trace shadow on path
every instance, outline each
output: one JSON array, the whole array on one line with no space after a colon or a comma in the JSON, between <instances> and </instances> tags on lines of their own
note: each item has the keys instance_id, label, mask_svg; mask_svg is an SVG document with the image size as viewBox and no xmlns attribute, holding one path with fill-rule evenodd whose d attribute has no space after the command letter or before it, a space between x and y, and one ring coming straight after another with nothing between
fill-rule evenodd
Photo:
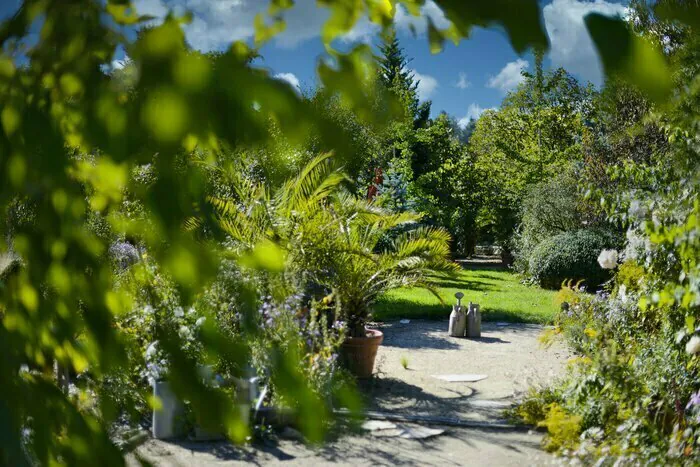
<instances>
[{"instance_id":1,"label":"shadow on path","mask_svg":"<svg viewBox=\"0 0 700 467\"><path fill-rule=\"evenodd\" d=\"M383 346L411 349L457 350L461 348L460 343L461 338L449 337L447 333L449 321L415 320L405 326L396 322L384 323L378 327L384 334ZM509 344L510 342L499 337L492 337L487 334L493 329L493 325L484 323L482 327L482 337L470 340L486 344Z\"/></svg>"}]
</instances>

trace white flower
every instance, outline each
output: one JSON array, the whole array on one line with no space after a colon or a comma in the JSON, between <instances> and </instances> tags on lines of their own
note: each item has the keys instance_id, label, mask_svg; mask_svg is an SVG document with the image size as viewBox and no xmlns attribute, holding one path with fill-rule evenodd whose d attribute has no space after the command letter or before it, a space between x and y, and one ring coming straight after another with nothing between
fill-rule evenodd
<instances>
[{"instance_id":1,"label":"white flower","mask_svg":"<svg viewBox=\"0 0 700 467\"><path fill-rule=\"evenodd\" d=\"M179 336L184 339L188 339L191 337L191 333L190 329L186 326L184 326L184 325L180 327L179 332Z\"/></svg>"},{"instance_id":2,"label":"white flower","mask_svg":"<svg viewBox=\"0 0 700 467\"><path fill-rule=\"evenodd\" d=\"M203 325L206 320L206 317L201 317L196 320L195 325L198 327Z\"/></svg>"},{"instance_id":3,"label":"white flower","mask_svg":"<svg viewBox=\"0 0 700 467\"><path fill-rule=\"evenodd\" d=\"M700 353L700 336L696 335L695 335L691 337L691 339L687 342L686 347L686 352L691 355L695 354Z\"/></svg>"},{"instance_id":4,"label":"white flower","mask_svg":"<svg viewBox=\"0 0 700 467\"><path fill-rule=\"evenodd\" d=\"M157 341L152 342L147 348L145 352L145 356L146 360L151 360L155 355L157 351Z\"/></svg>"},{"instance_id":5,"label":"white flower","mask_svg":"<svg viewBox=\"0 0 700 467\"><path fill-rule=\"evenodd\" d=\"M179 306L175 308L173 312L175 317L180 318L184 316L184 311L182 307Z\"/></svg>"},{"instance_id":6,"label":"white flower","mask_svg":"<svg viewBox=\"0 0 700 467\"><path fill-rule=\"evenodd\" d=\"M154 312L154 310L152 306L150 305L146 305L143 310L145 314L153 314Z\"/></svg>"},{"instance_id":7,"label":"white flower","mask_svg":"<svg viewBox=\"0 0 700 467\"><path fill-rule=\"evenodd\" d=\"M191 306L190 308L189 306L187 313L188 315L192 315L196 312L195 308Z\"/></svg>"},{"instance_id":8,"label":"white flower","mask_svg":"<svg viewBox=\"0 0 700 467\"><path fill-rule=\"evenodd\" d=\"M603 269L613 269L617 266L618 256L618 252L613 249L609 250L602 250L598 258L598 262Z\"/></svg>"},{"instance_id":9,"label":"white flower","mask_svg":"<svg viewBox=\"0 0 700 467\"><path fill-rule=\"evenodd\" d=\"M625 302L627 299L626 288L627 287L623 284L619 286L618 291L618 297L621 301Z\"/></svg>"},{"instance_id":10,"label":"white flower","mask_svg":"<svg viewBox=\"0 0 700 467\"><path fill-rule=\"evenodd\" d=\"M684 329L677 332L675 342L676 340L676 344L680 344L687 334L685 330L686 329Z\"/></svg>"},{"instance_id":11,"label":"white flower","mask_svg":"<svg viewBox=\"0 0 700 467\"><path fill-rule=\"evenodd\" d=\"M646 206L642 204L639 200L632 200L629 207L628 213L629 217L635 220L640 220L644 219L647 213Z\"/></svg>"}]
</instances>

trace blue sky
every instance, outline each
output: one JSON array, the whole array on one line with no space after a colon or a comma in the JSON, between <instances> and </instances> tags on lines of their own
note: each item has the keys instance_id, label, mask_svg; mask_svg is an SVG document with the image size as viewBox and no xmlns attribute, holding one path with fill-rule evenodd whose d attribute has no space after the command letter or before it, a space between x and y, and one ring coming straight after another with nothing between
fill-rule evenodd
<instances>
[{"instance_id":1,"label":"blue sky","mask_svg":"<svg viewBox=\"0 0 700 467\"><path fill-rule=\"evenodd\" d=\"M456 46L449 43L441 54L430 54L425 33L425 20L413 18L399 7L396 18L400 41L407 55L413 59L410 65L421 82L419 89L422 98L433 100L433 115L443 110L465 122L470 117L476 117L485 109L498 106L507 91L518 85L521 69L532 69L532 57L529 53L521 57L514 53L503 33L495 30L474 29L471 37ZM595 11L611 15L624 14L624 3L619 0L547 0L542 2L544 19L551 43L551 49L545 61L546 66L563 66L581 80L601 84L600 66L583 24L585 14ZM172 8L175 12L192 11L195 20L186 27L187 40L196 48L206 50L225 48L233 40L249 40L253 35L253 16L266 8L267 0L132 0L139 12L162 18ZM263 59L257 62L258 66L269 68L274 75L304 89L313 88L316 83L315 71L317 60L325 53L318 35L327 13L315 6L315 0L296 0L296 6L286 14L287 30L260 49ZM340 41L349 44L358 41L377 44L376 28L363 19L350 34ZM442 12L431 0L427 0L422 12L432 18L439 27L447 25ZM3 0L0 13L4 18L15 9L20 0ZM410 31L411 24L416 34Z\"/></svg>"}]
</instances>

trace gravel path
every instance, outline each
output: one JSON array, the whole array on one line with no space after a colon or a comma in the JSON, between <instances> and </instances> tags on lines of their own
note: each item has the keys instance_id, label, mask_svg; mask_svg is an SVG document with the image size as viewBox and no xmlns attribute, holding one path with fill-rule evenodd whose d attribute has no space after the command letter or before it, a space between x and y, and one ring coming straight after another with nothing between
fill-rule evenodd
<instances>
[{"instance_id":1,"label":"gravel path","mask_svg":"<svg viewBox=\"0 0 700 467\"><path fill-rule=\"evenodd\" d=\"M527 324L509 324L500 327L497 323L483 323L481 339L468 339L452 338L447 335L448 322L413 320L407 324L396 322L379 327L386 336L377 357L378 376L363 386L367 394L366 402L372 410L386 411L418 415L446 416L470 420L497 421L502 411L531 386L546 383L562 374L569 354L561 342L556 342L545 350L538 340L543 331L542 326ZM486 379L472 383L449 383L432 376L432 375L469 374L487 375ZM408 359L408 370L402 367L403 358Z\"/></svg>"},{"instance_id":2,"label":"gravel path","mask_svg":"<svg viewBox=\"0 0 700 467\"><path fill-rule=\"evenodd\" d=\"M559 342L546 349L537 341L544 328L536 325L483 323L482 338L474 340L447 337L447 322L414 320L407 324L389 323L378 326L386 335L378 355L378 374L373 380L362 385L369 410L406 415L440 416L472 421L501 422L503 408L508 406L531 385L545 383L562 374L569 354ZM348 434L315 450L297 441L283 440L266 446L236 447L224 442L214 443L170 442L150 440L138 449L138 453L154 465L210 466L259 465L307 466L312 465L462 465L507 466L544 465L553 463L554 459L539 449L542 434L534 432L432 426L445 429L445 434L424 440L377 437L371 434ZM431 376L446 374L485 374L488 378L472 383L449 383ZM408 358L408 369L404 369L401 363L402 356ZM137 465L132 457L128 464Z\"/></svg>"}]
</instances>

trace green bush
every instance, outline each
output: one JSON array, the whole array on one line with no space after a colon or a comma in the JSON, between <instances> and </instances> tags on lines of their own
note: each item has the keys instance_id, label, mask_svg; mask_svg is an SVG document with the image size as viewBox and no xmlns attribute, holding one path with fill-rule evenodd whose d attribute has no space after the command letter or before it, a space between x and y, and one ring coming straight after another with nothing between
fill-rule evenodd
<instances>
[{"instance_id":1,"label":"green bush","mask_svg":"<svg viewBox=\"0 0 700 467\"><path fill-rule=\"evenodd\" d=\"M615 235L603 230L589 229L570 232L566 232L547 239L540 243L533 251L529 261L529 272L533 279L543 287L550 288L559 288L565 280L583 281L587 289L591 290L597 287L610 278L610 272L601 268L597 261L598 256L603 249L618 247L619 242Z\"/></svg>"},{"instance_id":2,"label":"green bush","mask_svg":"<svg viewBox=\"0 0 700 467\"><path fill-rule=\"evenodd\" d=\"M572 170L567 170L551 178L546 179L531 187L528 191L523 203L520 214L521 218L520 224L518 229L510 240L515 260L514 267L518 272L527 273L531 256L536 246L543 241L561 233L576 231L586 226L589 228L600 224L601 220L592 213L589 204L579 194L578 177Z\"/></svg>"},{"instance_id":3,"label":"green bush","mask_svg":"<svg viewBox=\"0 0 700 467\"><path fill-rule=\"evenodd\" d=\"M616 275L616 284L619 286L625 286L626 290L631 291L636 291L640 290L640 283L644 277L644 268L638 265L635 261L626 261L618 267Z\"/></svg>"}]
</instances>

